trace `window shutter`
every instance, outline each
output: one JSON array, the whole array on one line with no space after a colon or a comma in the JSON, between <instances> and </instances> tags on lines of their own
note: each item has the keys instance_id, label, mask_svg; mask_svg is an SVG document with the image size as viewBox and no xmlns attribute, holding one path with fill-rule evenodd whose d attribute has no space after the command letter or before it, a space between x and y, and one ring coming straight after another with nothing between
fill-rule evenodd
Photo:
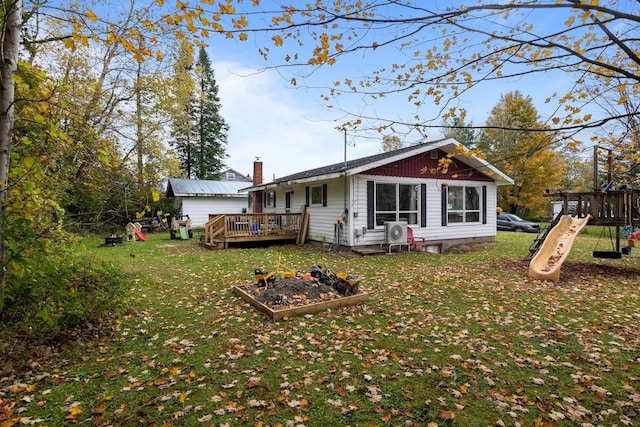
<instances>
[{"instance_id":1,"label":"window shutter","mask_svg":"<svg viewBox=\"0 0 640 427\"><path fill-rule=\"evenodd\" d=\"M367 229L375 229L375 192L374 181L367 181Z\"/></svg>"},{"instance_id":2,"label":"window shutter","mask_svg":"<svg viewBox=\"0 0 640 427\"><path fill-rule=\"evenodd\" d=\"M482 224L487 224L487 186L483 184L482 189Z\"/></svg>"},{"instance_id":3,"label":"window shutter","mask_svg":"<svg viewBox=\"0 0 640 427\"><path fill-rule=\"evenodd\" d=\"M308 186L306 186L305 191L306 191L305 198L305 206L308 207L310 206L310 187Z\"/></svg>"},{"instance_id":4,"label":"window shutter","mask_svg":"<svg viewBox=\"0 0 640 427\"><path fill-rule=\"evenodd\" d=\"M276 193L274 190L273 195L273 206L275 209L276 205Z\"/></svg>"},{"instance_id":5,"label":"window shutter","mask_svg":"<svg viewBox=\"0 0 640 427\"><path fill-rule=\"evenodd\" d=\"M327 206L327 185L325 182L322 187L322 198L323 198L322 202L322 206L325 207Z\"/></svg>"},{"instance_id":6,"label":"window shutter","mask_svg":"<svg viewBox=\"0 0 640 427\"><path fill-rule=\"evenodd\" d=\"M447 218L447 188L449 188L445 185L442 185L441 194L441 216L442 226L447 226L448 223Z\"/></svg>"},{"instance_id":7,"label":"window shutter","mask_svg":"<svg viewBox=\"0 0 640 427\"><path fill-rule=\"evenodd\" d=\"M427 195L427 189L426 184L421 184L420 189L421 206L420 210L421 220L421 227L426 227L427 225L427 201L426 203Z\"/></svg>"}]
</instances>

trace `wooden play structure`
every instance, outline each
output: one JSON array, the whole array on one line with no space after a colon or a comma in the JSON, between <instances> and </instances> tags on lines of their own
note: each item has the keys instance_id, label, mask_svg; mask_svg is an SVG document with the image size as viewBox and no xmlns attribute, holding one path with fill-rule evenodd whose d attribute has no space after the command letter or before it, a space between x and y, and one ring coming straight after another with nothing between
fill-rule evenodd
<instances>
[{"instance_id":1,"label":"wooden play structure","mask_svg":"<svg viewBox=\"0 0 640 427\"><path fill-rule=\"evenodd\" d=\"M621 230L626 227L631 229L640 226L640 190L634 189L625 189L621 190L599 191L574 193L567 192L550 194L563 202L562 215L569 215L581 218L591 215L589 225L596 225L610 227L616 231L611 235L615 237L616 246L615 250L620 252L621 240L626 237L621 234ZM570 211L569 205L573 206Z\"/></svg>"},{"instance_id":2,"label":"wooden play structure","mask_svg":"<svg viewBox=\"0 0 640 427\"><path fill-rule=\"evenodd\" d=\"M588 224L602 226L602 234L606 229L612 244L611 250L593 250L593 257L598 258L607 258L612 259L621 258L623 254L628 255L635 244L633 239L627 240L628 245L621 248L621 240L629 238L636 227L640 226L640 190L628 189L624 188L619 190L608 189L600 191L572 193L568 192L559 192L546 195L563 201L563 206L561 212L553 218L550 224L544 228L532 243L529 249L529 253L524 260L529 261L529 276L536 279L558 281L560 277L560 269L573 244L574 240L579 232ZM625 235L620 231L625 230Z\"/></svg>"},{"instance_id":3,"label":"wooden play structure","mask_svg":"<svg viewBox=\"0 0 640 427\"><path fill-rule=\"evenodd\" d=\"M621 240L626 237L621 232L622 228L632 230L640 225L640 190L634 189L625 189L624 190L581 192L561 192L547 193L546 196L562 201L563 205L559 214L554 217L548 226L542 228L541 232L531 244L526 260L531 260L536 254L553 228L558 224L563 215L567 215L579 218L585 218L589 216L589 225L594 225L606 227L611 231L611 236L615 243L614 252L620 252Z\"/></svg>"},{"instance_id":4,"label":"wooden play structure","mask_svg":"<svg viewBox=\"0 0 640 427\"><path fill-rule=\"evenodd\" d=\"M601 147L595 146L593 153L593 191L583 192L558 191L554 192L547 190L545 196L562 202L562 209L540 233L530 246L526 261L530 261L536 256L555 227L558 227L565 216L573 217L576 221L572 220L564 220L572 222L574 229L579 221L580 229L588 225L602 226L603 233L607 230L611 241L616 243L612 250L593 250L593 256L597 258L620 258L623 253L621 249L621 239L628 238L640 225L640 189L634 189L624 184L617 185L613 179L612 150L604 149L608 154L606 158L606 185L600 189L599 182L601 175L598 169L598 158ZM629 239L625 247L627 256L635 243L634 239Z\"/></svg>"}]
</instances>

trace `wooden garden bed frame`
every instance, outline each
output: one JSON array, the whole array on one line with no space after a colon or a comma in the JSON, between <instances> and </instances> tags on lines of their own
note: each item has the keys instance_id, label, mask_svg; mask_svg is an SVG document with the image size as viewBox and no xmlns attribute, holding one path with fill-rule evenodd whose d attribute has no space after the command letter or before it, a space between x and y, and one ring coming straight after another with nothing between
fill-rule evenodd
<instances>
[{"instance_id":1,"label":"wooden garden bed frame","mask_svg":"<svg viewBox=\"0 0 640 427\"><path fill-rule=\"evenodd\" d=\"M257 301L252 295L241 288L236 286L232 290L245 301L252 305L258 310L267 314L273 320L280 320L289 318L300 315L316 313L321 311L354 305L364 302L368 299L369 294L364 292L349 296L345 296L331 300L307 304L307 305L298 306L275 310L268 306Z\"/></svg>"}]
</instances>

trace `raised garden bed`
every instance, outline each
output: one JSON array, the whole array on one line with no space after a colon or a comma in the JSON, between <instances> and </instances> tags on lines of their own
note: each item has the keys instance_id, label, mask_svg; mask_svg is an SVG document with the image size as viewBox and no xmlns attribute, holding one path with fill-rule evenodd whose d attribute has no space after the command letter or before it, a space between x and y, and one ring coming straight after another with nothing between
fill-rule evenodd
<instances>
[{"instance_id":1,"label":"raised garden bed","mask_svg":"<svg viewBox=\"0 0 640 427\"><path fill-rule=\"evenodd\" d=\"M369 295L361 290L349 295L342 295L333 288L315 280L308 280L297 278L284 278L266 286L251 285L247 286L235 286L232 291L260 311L265 312L272 320L280 320L299 315L308 314L357 304L366 301Z\"/></svg>"}]
</instances>

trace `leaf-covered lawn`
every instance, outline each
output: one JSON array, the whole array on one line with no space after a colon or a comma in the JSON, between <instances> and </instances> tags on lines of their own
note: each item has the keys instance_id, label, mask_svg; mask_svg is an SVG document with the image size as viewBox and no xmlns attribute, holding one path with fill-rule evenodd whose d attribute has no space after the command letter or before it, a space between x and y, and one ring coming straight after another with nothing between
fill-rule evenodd
<instances>
[{"instance_id":1,"label":"leaf-covered lawn","mask_svg":"<svg viewBox=\"0 0 640 427\"><path fill-rule=\"evenodd\" d=\"M112 248L98 248L99 239L87 240L87 256L109 259L131 273L131 312L114 323L112 332L89 342L74 342L44 359L33 360L30 373L0 379L0 425L85 425L338 426L486 426L503 425L543 426L640 425L640 258L599 260L589 257L597 238L591 235L580 236L563 269L560 283L530 280L522 260L533 236L500 232L496 243L444 255L419 253L362 257L324 252L321 248L289 246L208 251L191 241L170 241L166 235L151 235L150 240ZM304 271L314 264L362 277L361 288L371 293L366 304L273 322L232 293L231 286L253 282L253 268L270 268L279 254L283 265Z\"/></svg>"}]
</instances>

